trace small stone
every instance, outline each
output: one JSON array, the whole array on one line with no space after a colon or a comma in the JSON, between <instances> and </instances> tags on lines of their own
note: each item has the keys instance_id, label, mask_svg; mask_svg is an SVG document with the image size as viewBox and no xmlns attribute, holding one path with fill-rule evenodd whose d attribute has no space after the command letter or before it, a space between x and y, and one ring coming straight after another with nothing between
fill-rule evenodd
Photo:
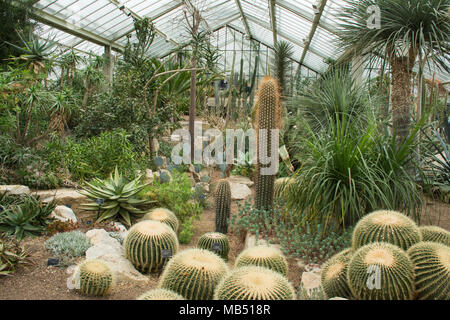
<instances>
[{"instance_id":1,"label":"small stone","mask_svg":"<svg viewBox=\"0 0 450 320\"><path fill-rule=\"evenodd\" d=\"M235 176L233 175L229 177L230 184L231 183L238 183L247 185L248 187L252 187L254 184L255 183L248 178L249 177L239 176Z\"/></svg>"},{"instance_id":2,"label":"small stone","mask_svg":"<svg viewBox=\"0 0 450 320\"><path fill-rule=\"evenodd\" d=\"M154 179L154 175L152 170L150 169L146 169L145 174L145 179L147 183L153 183Z\"/></svg>"},{"instance_id":3,"label":"small stone","mask_svg":"<svg viewBox=\"0 0 450 320\"><path fill-rule=\"evenodd\" d=\"M239 183L230 183L231 190L231 194L232 200L243 200L245 199L251 195L251 190L247 185Z\"/></svg>"},{"instance_id":4,"label":"small stone","mask_svg":"<svg viewBox=\"0 0 450 320\"><path fill-rule=\"evenodd\" d=\"M340 297L335 297L328 299L329 300L348 300L348 299Z\"/></svg>"},{"instance_id":5,"label":"small stone","mask_svg":"<svg viewBox=\"0 0 450 320\"><path fill-rule=\"evenodd\" d=\"M70 208L66 206L56 206L50 216L57 220L64 222L70 221L74 223L77 223L77 218L73 210Z\"/></svg>"},{"instance_id":6,"label":"small stone","mask_svg":"<svg viewBox=\"0 0 450 320\"><path fill-rule=\"evenodd\" d=\"M314 272L303 272L301 282L307 294L310 295L316 290L321 290L321 275Z\"/></svg>"},{"instance_id":7,"label":"small stone","mask_svg":"<svg viewBox=\"0 0 450 320\"><path fill-rule=\"evenodd\" d=\"M13 195L28 195L31 193L30 189L26 186L20 185L0 185L0 193L6 192L6 194Z\"/></svg>"}]
</instances>

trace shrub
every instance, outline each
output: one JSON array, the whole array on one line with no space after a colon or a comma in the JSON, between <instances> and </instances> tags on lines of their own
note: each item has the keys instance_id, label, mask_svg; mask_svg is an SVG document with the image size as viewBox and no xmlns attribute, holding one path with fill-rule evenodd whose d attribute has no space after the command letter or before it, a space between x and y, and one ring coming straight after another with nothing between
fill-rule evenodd
<instances>
[{"instance_id":1,"label":"shrub","mask_svg":"<svg viewBox=\"0 0 450 320\"><path fill-rule=\"evenodd\" d=\"M68 262L73 261L77 257L83 256L86 252L91 246L90 240L86 236L83 232L76 230L78 231L73 231L60 233L56 234L44 243L45 248L54 255Z\"/></svg>"},{"instance_id":2,"label":"shrub","mask_svg":"<svg viewBox=\"0 0 450 320\"><path fill-rule=\"evenodd\" d=\"M181 226L181 230L179 234L179 239L180 243L185 244L191 243L190 242L194 234L193 218L188 218L190 219L185 220Z\"/></svg>"}]
</instances>

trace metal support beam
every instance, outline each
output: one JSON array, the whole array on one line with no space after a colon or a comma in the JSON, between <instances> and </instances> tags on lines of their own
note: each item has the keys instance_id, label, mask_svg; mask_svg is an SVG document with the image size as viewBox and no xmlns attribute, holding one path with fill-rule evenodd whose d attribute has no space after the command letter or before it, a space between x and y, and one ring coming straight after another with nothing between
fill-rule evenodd
<instances>
[{"instance_id":1,"label":"metal support beam","mask_svg":"<svg viewBox=\"0 0 450 320\"><path fill-rule=\"evenodd\" d=\"M252 35L248 24L247 18L242 8L242 6L240 0L235 0L235 2L238 8L244 25L248 36L251 40L252 39Z\"/></svg>"},{"instance_id":2,"label":"metal support beam","mask_svg":"<svg viewBox=\"0 0 450 320\"><path fill-rule=\"evenodd\" d=\"M269 2L269 7L271 23L271 27L273 35L273 40L274 46L276 45L277 41L277 36L276 19L276 15L275 0L268 0Z\"/></svg>"}]
</instances>

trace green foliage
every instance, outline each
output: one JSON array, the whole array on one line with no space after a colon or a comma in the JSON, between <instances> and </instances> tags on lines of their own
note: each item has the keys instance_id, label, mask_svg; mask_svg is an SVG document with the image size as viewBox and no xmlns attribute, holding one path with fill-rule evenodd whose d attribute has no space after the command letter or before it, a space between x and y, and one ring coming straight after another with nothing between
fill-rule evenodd
<instances>
[{"instance_id":1,"label":"green foliage","mask_svg":"<svg viewBox=\"0 0 450 320\"><path fill-rule=\"evenodd\" d=\"M279 273L266 268L255 266L247 266L234 269L224 277L215 290L214 299L217 300L295 300L296 296L295 291L288 279Z\"/></svg>"},{"instance_id":2,"label":"green foliage","mask_svg":"<svg viewBox=\"0 0 450 320\"><path fill-rule=\"evenodd\" d=\"M404 250L394 245L384 242L374 242L359 248L353 255L348 266L348 270L347 277L349 286L354 297L359 300L412 300L414 293L414 267Z\"/></svg>"},{"instance_id":3,"label":"green foliage","mask_svg":"<svg viewBox=\"0 0 450 320\"><path fill-rule=\"evenodd\" d=\"M239 175L247 177L251 179L254 177L254 173L255 167L250 158L250 153L248 152L247 151L244 155L239 149L238 152L238 158L234 160L235 164L234 169L233 167L232 174L235 175Z\"/></svg>"},{"instance_id":4,"label":"green foliage","mask_svg":"<svg viewBox=\"0 0 450 320\"><path fill-rule=\"evenodd\" d=\"M286 259L282 253L277 249L273 247L261 245L261 246L250 247L241 252L236 259L235 263L235 267L250 266L258 266L270 269L279 273L287 277L288 273L288 263Z\"/></svg>"},{"instance_id":5,"label":"green foliage","mask_svg":"<svg viewBox=\"0 0 450 320\"><path fill-rule=\"evenodd\" d=\"M144 293L137 298L137 300L184 300L186 299L177 293L170 290L164 289L153 289Z\"/></svg>"},{"instance_id":6,"label":"green foliage","mask_svg":"<svg viewBox=\"0 0 450 320\"><path fill-rule=\"evenodd\" d=\"M5 275L9 275L15 272L16 268L27 263L28 261L28 255L25 251L19 244L17 241L11 238L8 238L3 235L0 235L0 276Z\"/></svg>"},{"instance_id":7,"label":"green foliage","mask_svg":"<svg viewBox=\"0 0 450 320\"><path fill-rule=\"evenodd\" d=\"M219 232L225 234L228 232L228 221L230 217L231 201L231 189L230 184L228 180L223 179L218 182L218 185L216 186L215 197L215 220L216 232Z\"/></svg>"},{"instance_id":8,"label":"green foliage","mask_svg":"<svg viewBox=\"0 0 450 320\"><path fill-rule=\"evenodd\" d=\"M185 244L189 244L194 234L194 228L193 224L194 218L192 217L184 221L181 226L181 230L179 234L179 239L180 243Z\"/></svg>"},{"instance_id":9,"label":"green foliage","mask_svg":"<svg viewBox=\"0 0 450 320\"><path fill-rule=\"evenodd\" d=\"M422 226L420 227L419 227L422 237L423 241L427 241L436 242L449 246L450 246L450 232L444 229L437 226Z\"/></svg>"},{"instance_id":10,"label":"green foliage","mask_svg":"<svg viewBox=\"0 0 450 320\"><path fill-rule=\"evenodd\" d=\"M162 250L170 250L171 254L174 255L178 252L179 245L177 237L174 231L168 226L158 221L150 220L143 220L130 228L124 241L123 245L125 252L125 257L140 271L146 273L159 271L165 262L162 256Z\"/></svg>"},{"instance_id":11,"label":"green foliage","mask_svg":"<svg viewBox=\"0 0 450 320\"><path fill-rule=\"evenodd\" d=\"M101 180L96 178L90 183L86 183L83 191L79 192L87 197L93 202L84 204L82 209L89 211L101 211L101 216L97 218L97 223L107 219L114 219L118 218L129 227L133 221L147 212L143 208L154 201L143 199L138 199L136 196L147 186L139 183L140 177L129 182L115 167L114 176L111 172L109 179Z\"/></svg>"},{"instance_id":12,"label":"green foliage","mask_svg":"<svg viewBox=\"0 0 450 320\"><path fill-rule=\"evenodd\" d=\"M263 210L254 208L247 200L244 205L238 204L238 213L231 216L231 223L233 230L239 234L247 232L256 234L257 238L262 237L269 242L273 240L281 245L282 251L287 256L303 259L307 263L318 263L326 260L336 253L351 245L351 229L342 230L330 230L326 233L322 233L322 225L312 227L309 222L302 223L303 218L295 214L291 211L287 211L277 206L271 210Z\"/></svg>"},{"instance_id":13,"label":"green foliage","mask_svg":"<svg viewBox=\"0 0 450 320\"><path fill-rule=\"evenodd\" d=\"M228 255L230 248L228 239L226 235L218 232L209 232L204 234L199 238L197 243L197 247L201 249L205 249L213 252L217 254L222 257L226 261L228 261Z\"/></svg>"},{"instance_id":14,"label":"green foliage","mask_svg":"<svg viewBox=\"0 0 450 320\"><path fill-rule=\"evenodd\" d=\"M351 247L340 252L332 257L323 265L321 275L321 282L323 290L328 298L339 297L348 299L352 299L352 294L348 285L347 276L348 265L352 256L353 252Z\"/></svg>"},{"instance_id":15,"label":"green foliage","mask_svg":"<svg viewBox=\"0 0 450 320\"><path fill-rule=\"evenodd\" d=\"M44 244L45 248L52 254L57 257L61 259L67 264L74 261L76 257L83 256L87 250L91 247L90 241L83 232L77 230L74 231L59 233L53 236L48 240Z\"/></svg>"},{"instance_id":16,"label":"green foliage","mask_svg":"<svg viewBox=\"0 0 450 320\"><path fill-rule=\"evenodd\" d=\"M421 242L408 249L407 253L414 265L415 277L415 294L417 299L422 300L450 300L450 247L439 243L431 242Z\"/></svg>"},{"instance_id":17,"label":"green foliage","mask_svg":"<svg viewBox=\"0 0 450 320\"><path fill-rule=\"evenodd\" d=\"M195 248L182 251L173 257L166 266L158 284L158 288L169 289L179 294L188 300L212 300L215 289L219 282L228 272L228 268L224 260L217 255L207 250Z\"/></svg>"},{"instance_id":18,"label":"green foliage","mask_svg":"<svg viewBox=\"0 0 450 320\"><path fill-rule=\"evenodd\" d=\"M79 274L80 280L80 291L83 295L98 296L104 296L109 292L113 285L114 278L113 274L111 270L106 263L101 260L95 259L91 260L88 260L82 263L79 268L81 273Z\"/></svg>"}]
</instances>

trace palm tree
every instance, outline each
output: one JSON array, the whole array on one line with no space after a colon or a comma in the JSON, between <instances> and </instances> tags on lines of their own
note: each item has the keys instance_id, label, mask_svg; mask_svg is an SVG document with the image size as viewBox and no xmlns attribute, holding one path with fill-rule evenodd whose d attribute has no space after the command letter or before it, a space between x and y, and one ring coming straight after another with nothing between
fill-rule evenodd
<instances>
[{"instance_id":1,"label":"palm tree","mask_svg":"<svg viewBox=\"0 0 450 320\"><path fill-rule=\"evenodd\" d=\"M351 54L357 55L361 54L369 59L369 63L386 61L390 64L391 72L391 100L393 124L393 128L399 139L406 137L409 131L411 112L411 80L412 70L418 58L421 64L425 61L446 71L450 70L448 66L450 49L449 37L450 31L450 22L448 14L450 7L450 0L344 0L346 4L337 15L340 20L339 27L340 45ZM380 11L380 28L369 28L368 23L371 19L371 6L376 6Z\"/></svg>"}]
</instances>

